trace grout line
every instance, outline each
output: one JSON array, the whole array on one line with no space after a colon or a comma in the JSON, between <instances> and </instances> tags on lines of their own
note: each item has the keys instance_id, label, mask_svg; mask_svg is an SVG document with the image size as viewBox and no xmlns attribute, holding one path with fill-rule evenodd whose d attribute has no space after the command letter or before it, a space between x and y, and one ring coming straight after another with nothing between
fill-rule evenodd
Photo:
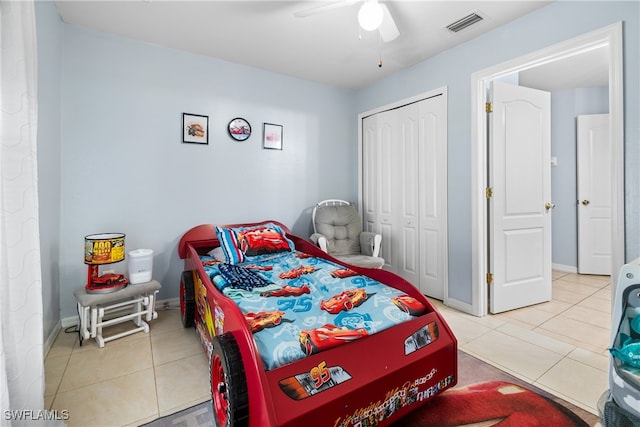
<instances>
[{"instance_id":1,"label":"grout line","mask_svg":"<svg viewBox=\"0 0 640 427\"><path fill-rule=\"evenodd\" d=\"M599 415L597 408L597 401L596 406L592 407L587 404L576 399L566 395L558 391L536 381L532 385L548 393L564 400L594 415Z\"/></svg>"},{"instance_id":2,"label":"grout line","mask_svg":"<svg viewBox=\"0 0 640 427\"><path fill-rule=\"evenodd\" d=\"M150 347L151 355L152 368L153 372L154 387L156 407L156 413L155 415L156 419L160 418L159 396L158 387L156 367L153 349L153 341L151 338L151 330L150 332L149 343Z\"/></svg>"},{"instance_id":3,"label":"grout line","mask_svg":"<svg viewBox=\"0 0 640 427\"><path fill-rule=\"evenodd\" d=\"M53 408L59 393L61 385L69 368L69 364L71 359L71 357L75 348L75 344L78 339L76 336L72 349L67 356L66 354L66 360L64 368L59 380L55 388L55 392L52 394L52 398L51 403L48 409L50 410ZM60 329L57 336L53 341L54 345L56 340L60 337L60 333L68 333L64 329ZM45 379L46 377L46 370L45 372ZM46 388L46 381L45 386Z\"/></svg>"}]
</instances>

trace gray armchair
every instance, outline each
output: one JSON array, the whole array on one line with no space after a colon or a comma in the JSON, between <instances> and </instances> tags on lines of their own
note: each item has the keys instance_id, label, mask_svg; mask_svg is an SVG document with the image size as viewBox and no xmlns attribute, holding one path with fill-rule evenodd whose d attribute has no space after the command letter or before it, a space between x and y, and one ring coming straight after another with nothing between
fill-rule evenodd
<instances>
[{"instance_id":1,"label":"gray armchair","mask_svg":"<svg viewBox=\"0 0 640 427\"><path fill-rule=\"evenodd\" d=\"M314 231L310 239L323 250L339 260L351 265L369 268L381 268L385 263L384 259L380 257L381 235L372 232L362 231L361 219L359 213L355 207L347 201L335 199L319 202L313 209L312 216Z\"/></svg>"}]
</instances>

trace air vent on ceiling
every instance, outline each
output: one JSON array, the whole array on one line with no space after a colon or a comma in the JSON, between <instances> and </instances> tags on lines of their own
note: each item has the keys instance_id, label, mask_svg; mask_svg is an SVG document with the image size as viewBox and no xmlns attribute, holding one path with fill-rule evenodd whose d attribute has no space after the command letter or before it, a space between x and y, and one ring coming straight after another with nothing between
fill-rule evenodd
<instances>
[{"instance_id":1,"label":"air vent on ceiling","mask_svg":"<svg viewBox=\"0 0 640 427\"><path fill-rule=\"evenodd\" d=\"M446 28L453 32L458 32L465 28L466 28L484 19L476 13L472 13L446 26Z\"/></svg>"}]
</instances>

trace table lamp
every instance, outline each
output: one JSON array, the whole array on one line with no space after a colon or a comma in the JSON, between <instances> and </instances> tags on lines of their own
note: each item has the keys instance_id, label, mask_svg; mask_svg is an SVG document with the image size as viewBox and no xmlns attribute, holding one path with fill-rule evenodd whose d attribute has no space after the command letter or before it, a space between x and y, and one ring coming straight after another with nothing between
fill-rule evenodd
<instances>
[{"instance_id":1,"label":"table lamp","mask_svg":"<svg viewBox=\"0 0 640 427\"><path fill-rule=\"evenodd\" d=\"M99 233L85 236L85 262L88 266L87 283L84 288L90 293L106 293L116 291L126 286L128 282L124 275L111 272L103 275L99 275L99 266L109 264L120 262L125 259L125 246L124 242L125 234L121 233Z\"/></svg>"}]
</instances>

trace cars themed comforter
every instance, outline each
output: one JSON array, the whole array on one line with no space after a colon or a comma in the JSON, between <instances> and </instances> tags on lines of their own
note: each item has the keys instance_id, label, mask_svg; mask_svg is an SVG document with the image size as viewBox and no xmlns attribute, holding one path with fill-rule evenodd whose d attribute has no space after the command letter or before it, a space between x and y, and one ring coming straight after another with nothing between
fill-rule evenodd
<instances>
[{"instance_id":1,"label":"cars themed comforter","mask_svg":"<svg viewBox=\"0 0 640 427\"><path fill-rule=\"evenodd\" d=\"M338 264L297 251L288 251L252 257L250 261L234 264L224 263L209 255L199 255L205 271L218 289L237 303L253 333L265 369L270 370L332 347L365 337L420 315L426 310L422 303L396 289L359 274ZM423 338L427 340L435 339L436 331L431 331L431 335Z\"/></svg>"}]
</instances>

